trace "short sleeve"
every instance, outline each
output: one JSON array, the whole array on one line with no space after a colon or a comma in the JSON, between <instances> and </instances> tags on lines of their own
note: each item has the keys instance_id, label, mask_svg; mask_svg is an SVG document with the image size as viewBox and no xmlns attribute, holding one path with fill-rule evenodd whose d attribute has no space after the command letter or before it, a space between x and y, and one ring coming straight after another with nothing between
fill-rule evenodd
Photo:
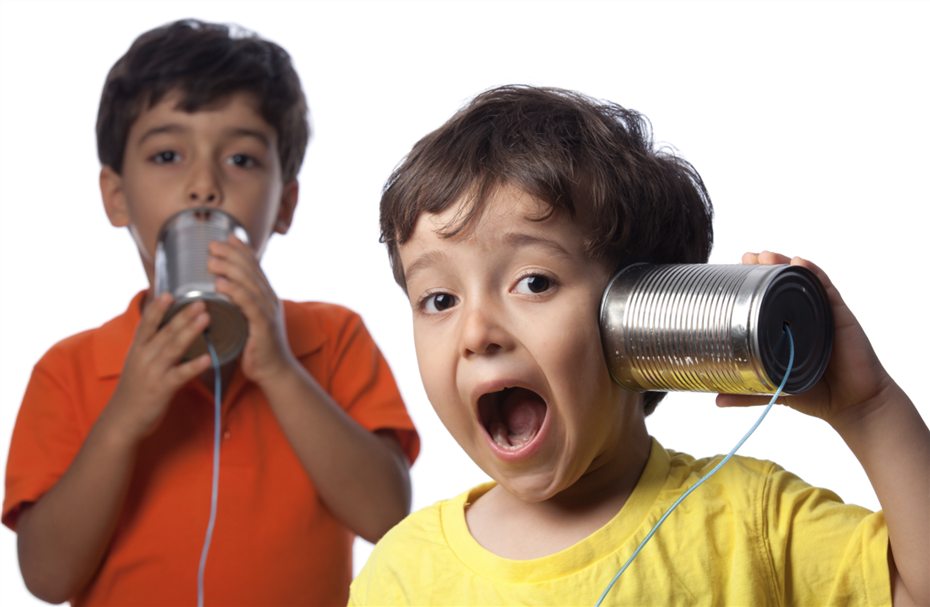
<instances>
[{"instance_id":1,"label":"short sleeve","mask_svg":"<svg viewBox=\"0 0 930 607\"><path fill-rule=\"evenodd\" d=\"M78 418L76 401L77 395L73 377L69 370L69 357L56 345L36 364L26 389L13 431L5 479L5 494L2 512L2 523L15 531L18 514L23 505L37 500L55 484L68 468L81 447L86 436L86 429Z\"/></svg>"},{"instance_id":2,"label":"short sleeve","mask_svg":"<svg viewBox=\"0 0 930 607\"><path fill-rule=\"evenodd\" d=\"M394 431L410 463L416 459L420 445L419 437L405 407L392 373L384 357L358 315L343 308L338 308L343 314L331 343L326 346L332 349L327 353L328 379L328 392L358 424L370 431L386 429Z\"/></svg>"},{"instance_id":3,"label":"short sleeve","mask_svg":"<svg viewBox=\"0 0 930 607\"><path fill-rule=\"evenodd\" d=\"M764 490L762 526L776 587L783 590L783 603L787 605L811 606L869 605L882 606L891 604L891 585L887 559L888 536L883 513L844 503L836 494L828 490L810 486L794 475L774 465Z\"/></svg>"}]
</instances>

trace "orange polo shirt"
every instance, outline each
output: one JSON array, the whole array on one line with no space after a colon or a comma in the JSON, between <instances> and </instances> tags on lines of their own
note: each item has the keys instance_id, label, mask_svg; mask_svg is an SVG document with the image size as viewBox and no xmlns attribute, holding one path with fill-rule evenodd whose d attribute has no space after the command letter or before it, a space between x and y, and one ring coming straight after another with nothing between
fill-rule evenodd
<instances>
[{"instance_id":1,"label":"orange polo shirt","mask_svg":"<svg viewBox=\"0 0 930 607\"><path fill-rule=\"evenodd\" d=\"M206 605L346 605L351 577L352 534L325 508L283 433L262 391L236 371L222 402L222 434L217 519L204 576ZM100 569L82 593L72 599L74 605L196 605L197 571L210 511L213 440L213 394L197 379L178 391L157 431L141 443L128 495L113 539ZM14 428L7 468L2 523L14 530L21 505L38 500L64 474L115 389L140 316L144 291L134 298L126 312L100 327L68 338L52 347L35 366ZM362 428L394 429L411 463L419 451L419 439L406 411L389 368L357 314L333 304L284 302L288 339L293 352L324 389Z\"/></svg>"}]
</instances>

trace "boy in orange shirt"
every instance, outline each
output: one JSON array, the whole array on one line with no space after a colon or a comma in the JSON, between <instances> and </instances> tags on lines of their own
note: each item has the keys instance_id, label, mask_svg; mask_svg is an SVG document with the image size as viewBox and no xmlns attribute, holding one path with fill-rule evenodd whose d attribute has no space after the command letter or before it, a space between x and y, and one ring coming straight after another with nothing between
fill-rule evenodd
<instances>
[{"instance_id":1,"label":"boy in orange shirt","mask_svg":"<svg viewBox=\"0 0 930 607\"><path fill-rule=\"evenodd\" d=\"M596 605L692 605L930 605L930 432L913 403L882 367L863 330L825 274L810 262L766 252L744 255L744 264L800 264L816 272L827 290L835 323L834 352L824 375L810 391L781 399L792 409L825 420L842 437L865 469L884 510L874 513L843 502L830 491L813 487L771 462L736 455L673 511L611 589L611 582L669 509L722 459L698 459L664 448L648 434L645 421L663 394L630 392L612 380L603 353L598 318L604 290L616 272L632 263L706 263L712 245L712 208L701 178L690 164L652 145L649 123L639 113L567 90L514 86L487 90L415 145L384 187L380 220L396 280L409 298L419 367L425 390L437 414L465 452L494 480L412 514L385 535L352 585L351 605ZM764 404L770 398L720 395L721 406Z\"/></svg>"},{"instance_id":2,"label":"boy in orange shirt","mask_svg":"<svg viewBox=\"0 0 930 607\"><path fill-rule=\"evenodd\" d=\"M19 562L28 589L41 599L78 605L195 604L198 568L210 511L213 440L213 372L209 354L181 363L184 353L210 323L203 302L192 303L159 328L172 302L169 294L153 297L154 255L158 230L170 216L189 207L219 208L239 220L250 236L250 246L235 238L210 244L209 270L217 275L216 289L239 306L248 323L249 337L239 358L221 368L223 436L215 529L203 579L207 604L344 604L348 596L353 535L375 542L410 510L409 468L420 444L386 363L358 316L336 305L280 301L258 264L269 236L288 231L298 199L297 175L309 136L306 101L286 51L253 35L231 34L226 26L183 20L142 34L111 70L102 95L97 127L101 194L111 224L130 228L151 287L135 297L125 313L100 327L68 338L53 347L37 364L23 400L10 447L2 521L18 533Z\"/></svg>"}]
</instances>

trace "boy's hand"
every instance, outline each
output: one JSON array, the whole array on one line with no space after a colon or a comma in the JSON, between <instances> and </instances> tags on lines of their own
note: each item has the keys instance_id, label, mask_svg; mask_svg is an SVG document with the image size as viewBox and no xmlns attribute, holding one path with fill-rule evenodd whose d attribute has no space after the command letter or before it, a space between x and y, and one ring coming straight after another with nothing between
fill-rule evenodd
<instances>
[{"instance_id":1,"label":"boy's hand","mask_svg":"<svg viewBox=\"0 0 930 607\"><path fill-rule=\"evenodd\" d=\"M745 264L787 264L803 266L813 271L823 283L828 295L834 318L834 340L831 357L824 375L818 383L804 394L780 397L779 401L801 412L823 419L835 427L839 424L852 423L869 412L869 405L882 403L881 393L893 389L895 385L880 363L865 333L825 273L813 263L798 257L790 259L786 256L766 251L758 254L746 253L741 260ZM754 405L767 403L771 397L752 397L720 394L717 398L718 406Z\"/></svg>"},{"instance_id":2,"label":"boy's hand","mask_svg":"<svg viewBox=\"0 0 930 607\"><path fill-rule=\"evenodd\" d=\"M297 363L289 349L282 305L260 267L258 260L251 248L232 234L226 242L211 241L210 248L211 257L208 263L208 269L218 276L216 287L217 292L227 295L241 309L248 323L249 335L241 356L240 365L245 377L262 387L283 371L292 370Z\"/></svg>"},{"instance_id":3,"label":"boy's hand","mask_svg":"<svg viewBox=\"0 0 930 607\"><path fill-rule=\"evenodd\" d=\"M145 437L155 430L166 412L170 400L181 386L210 367L211 359L206 355L178 364L193 342L210 323L203 302L195 302L185 307L159 330L159 324L174 300L169 293L163 293L146 307L126 358L118 384L106 409L106 418L133 442Z\"/></svg>"}]
</instances>

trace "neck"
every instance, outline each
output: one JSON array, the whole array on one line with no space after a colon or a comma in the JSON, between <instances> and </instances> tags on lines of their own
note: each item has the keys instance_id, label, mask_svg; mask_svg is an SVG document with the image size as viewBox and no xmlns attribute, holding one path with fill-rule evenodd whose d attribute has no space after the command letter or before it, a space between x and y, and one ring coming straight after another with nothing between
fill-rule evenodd
<instances>
[{"instance_id":1,"label":"neck","mask_svg":"<svg viewBox=\"0 0 930 607\"><path fill-rule=\"evenodd\" d=\"M634 431L628 433L624 440L615 442L615 448L596 457L583 475L568 488L548 499L537 502L522 501L499 485L474 502L466 512L466 520L473 537L485 548L502 557L519 560L539 558L564 550L596 532L620 512L635 488L646 466L651 448L651 440L647 433L644 422Z\"/></svg>"}]
</instances>

